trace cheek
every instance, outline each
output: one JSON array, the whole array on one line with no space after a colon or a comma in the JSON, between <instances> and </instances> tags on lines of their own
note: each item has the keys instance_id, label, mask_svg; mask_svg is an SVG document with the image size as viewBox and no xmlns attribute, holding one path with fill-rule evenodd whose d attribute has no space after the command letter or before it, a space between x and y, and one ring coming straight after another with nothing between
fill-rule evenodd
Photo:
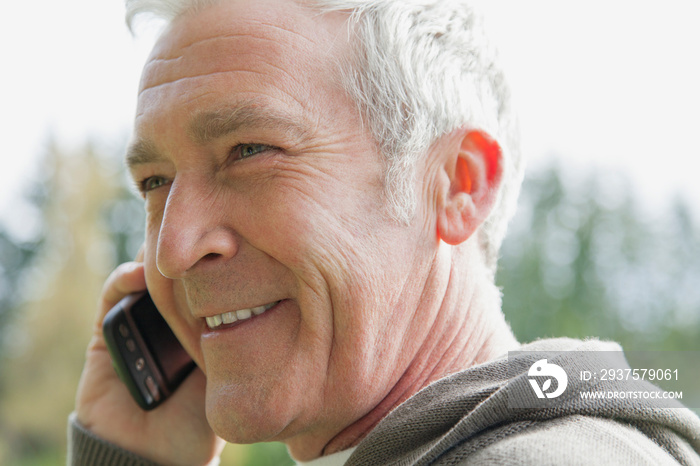
<instances>
[{"instance_id":1,"label":"cheek","mask_svg":"<svg viewBox=\"0 0 700 466\"><path fill-rule=\"evenodd\" d=\"M329 198L327 193L319 192L318 198L311 198L294 190L286 190L278 196L265 203L259 213L267 220L255 224L260 226L248 237L251 244L264 250L291 269L301 272L318 272L330 279L336 274L345 275L359 265L357 256L363 252L363 237L367 236L362 221L367 221L342 208L340 199Z\"/></svg>"},{"instance_id":2,"label":"cheek","mask_svg":"<svg viewBox=\"0 0 700 466\"><path fill-rule=\"evenodd\" d=\"M149 235L153 235L157 236L163 216L165 207L167 200L167 193L154 192L147 195L144 205L146 224L146 239L148 242Z\"/></svg>"},{"instance_id":3,"label":"cheek","mask_svg":"<svg viewBox=\"0 0 700 466\"><path fill-rule=\"evenodd\" d=\"M162 216L155 216L148 214L146 215L145 230L145 236L146 248L151 248L153 253L155 253L155 248L159 234L162 218Z\"/></svg>"},{"instance_id":4,"label":"cheek","mask_svg":"<svg viewBox=\"0 0 700 466\"><path fill-rule=\"evenodd\" d=\"M147 282L150 289L158 287L158 280L165 280L158 270L156 263L156 256L158 240L163 214L163 210L154 208L153 202L148 200L145 206L146 210L145 225L144 254L144 262Z\"/></svg>"},{"instance_id":5,"label":"cheek","mask_svg":"<svg viewBox=\"0 0 700 466\"><path fill-rule=\"evenodd\" d=\"M327 232L332 230L335 236L343 234L338 220L344 216L338 207L338 194L330 188L331 181L318 176L315 177L303 172L290 164L279 164L265 178L250 179L232 185L226 202L231 226L255 248L264 251L279 261L292 268L302 267L314 256L314 250L326 248L328 243Z\"/></svg>"},{"instance_id":6,"label":"cheek","mask_svg":"<svg viewBox=\"0 0 700 466\"><path fill-rule=\"evenodd\" d=\"M292 233L313 243L340 243L357 242L373 234L373 227L383 211L384 194L380 169L369 164L366 160L356 160L354 165L334 160L333 158L348 158L343 155L319 155L320 161L292 158L290 163L280 164L278 174L271 180L270 189L260 195L269 194L269 199L262 204L268 216L278 222L284 223Z\"/></svg>"}]
</instances>

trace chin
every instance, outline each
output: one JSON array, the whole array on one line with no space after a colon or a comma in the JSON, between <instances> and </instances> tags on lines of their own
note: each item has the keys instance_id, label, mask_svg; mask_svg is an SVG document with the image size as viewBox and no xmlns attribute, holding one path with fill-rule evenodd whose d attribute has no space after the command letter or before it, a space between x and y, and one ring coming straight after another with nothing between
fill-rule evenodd
<instances>
[{"instance_id":1,"label":"chin","mask_svg":"<svg viewBox=\"0 0 700 466\"><path fill-rule=\"evenodd\" d=\"M232 386L213 389L208 383L206 401L206 414L208 422L215 433L220 437L230 443L245 444L274 441L282 441L291 435L290 426L296 418L291 405L292 400L282 400L277 396L264 390L247 390Z\"/></svg>"}]
</instances>

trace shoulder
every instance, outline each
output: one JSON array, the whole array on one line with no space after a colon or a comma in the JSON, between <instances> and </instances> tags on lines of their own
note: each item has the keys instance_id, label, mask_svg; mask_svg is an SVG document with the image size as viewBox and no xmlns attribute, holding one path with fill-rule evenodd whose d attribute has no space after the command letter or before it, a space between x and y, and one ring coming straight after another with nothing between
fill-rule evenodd
<instances>
[{"instance_id":1,"label":"shoulder","mask_svg":"<svg viewBox=\"0 0 700 466\"><path fill-rule=\"evenodd\" d=\"M605 465L669 465L678 464L670 453L658 444L634 427L613 420L579 415L572 415L545 421L515 423L491 430L475 439L463 443L450 450L438 460L437 464L502 465L546 465L550 464Z\"/></svg>"}]
</instances>

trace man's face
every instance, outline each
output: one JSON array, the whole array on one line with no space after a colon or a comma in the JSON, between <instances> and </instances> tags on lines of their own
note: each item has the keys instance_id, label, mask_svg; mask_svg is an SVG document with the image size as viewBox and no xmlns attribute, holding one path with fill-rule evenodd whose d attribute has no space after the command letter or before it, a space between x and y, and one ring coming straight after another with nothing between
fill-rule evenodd
<instances>
[{"instance_id":1,"label":"man's face","mask_svg":"<svg viewBox=\"0 0 700 466\"><path fill-rule=\"evenodd\" d=\"M378 404L405 371L426 328L425 317L412 314L435 243L430 219L420 217L410 226L399 226L388 217L384 194L384 161L359 120L357 109L340 88L334 60L347 51L344 17L321 17L286 1L230 1L177 21L161 38L144 70L135 125L135 142L129 156L133 176L145 191L147 218L145 263L148 287L157 305L207 377L206 414L215 431L229 441L243 442L275 439L318 438L340 430ZM232 320L235 313L237 322L210 328L211 324Z\"/></svg>"}]
</instances>

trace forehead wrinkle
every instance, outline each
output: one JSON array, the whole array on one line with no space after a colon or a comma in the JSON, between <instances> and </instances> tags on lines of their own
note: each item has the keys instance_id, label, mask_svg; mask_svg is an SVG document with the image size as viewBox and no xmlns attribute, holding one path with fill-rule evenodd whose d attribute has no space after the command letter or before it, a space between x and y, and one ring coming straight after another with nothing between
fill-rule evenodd
<instances>
[{"instance_id":1,"label":"forehead wrinkle","mask_svg":"<svg viewBox=\"0 0 700 466\"><path fill-rule=\"evenodd\" d=\"M303 23L310 27L303 28L297 20L292 20L288 15L276 10L263 20L257 17L239 17L235 22L226 22L222 25L212 26L208 23L204 33L195 34L187 39L187 35L183 34L176 28L171 27L170 32L174 34L175 41L180 43L174 48L180 53L171 55L166 52L172 47L165 47L164 51L157 43L154 49L164 53L159 56L155 55L149 61L154 63L161 61L177 60L191 48L200 45L205 45L209 42L224 39L233 39L241 37L273 42L279 44L293 45L295 41L289 42L283 39L285 35L298 38L311 45L317 44L319 38L318 29L319 19L325 16L320 12L314 10L312 14L303 10L310 10L302 7L306 21ZM180 20L185 21L198 15L183 15ZM233 27L239 31L232 31ZM309 35L303 33L308 31Z\"/></svg>"},{"instance_id":2,"label":"forehead wrinkle","mask_svg":"<svg viewBox=\"0 0 700 466\"><path fill-rule=\"evenodd\" d=\"M201 37L194 38L188 43L183 45L178 44L174 47L164 47L166 50L159 54L152 56L149 60L147 67L155 64L172 61L176 61L182 59L190 49L201 46L205 46L211 42L217 42L223 40L242 38L247 39L252 39L275 43L279 43L278 38L255 34L252 32L233 32L229 33L220 33L209 37L199 38ZM178 53L167 54L166 51L176 52ZM305 37L299 33L299 37ZM277 28L281 30L286 29Z\"/></svg>"},{"instance_id":3,"label":"forehead wrinkle","mask_svg":"<svg viewBox=\"0 0 700 466\"><path fill-rule=\"evenodd\" d=\"M311 44L315 44L317 42L310 37L308 37L300 32L270 22L251 20L250 21L251 24L256 24L268 27L282 33L286 34L290 34L294 36L302 39ZM295 27L299 26L295 23L290 24ZM277 40L272 38L271 38L273 40Z\"/></svg>"},{"instance_id":4,"label":"forehead wrinkle","mask_svg":"<svg viewBox=\"0 0 700 466\"><path fill-rule=\"evenodd\" d=\"M221 42L221 38L225 40L240 38L270 44L262 50L256 50L256 47L246 46L244 53L258 58L258 65L264 64L284 73L294 79L298 79L287 69L278 63L282 62L291 67L296 65L288 59L290 52L289 46L285 49L280 41L273 38L244 33L224 35L198 40L181 48L177 48L177 53L170 56L161 56L155 55L150 58L143 71L139 93L167 84L176 83L184 79L201 77L232 72L251 72L265 75L266 71L244 70L227 60L218 60L217 55L221 53L221 46L214 49L209 49L205 46L206 42ZM188 70L195 64L204 67L203 71L197 67L195 72L183 73L183 70ZM234 47L228 46L230 56L243 55L233 51ZM296 50L302 47L295 46Z\"/></svg>"},{"instance_id":5,"label":"forehead wrinkle","mask_svg":"<svg viewBox=\"0 0 700 466\"><path fill-rule=\"evenodd\" d=\"M231 73L239 73L253 74L263 76L268 76L268 74L266 73L254 70L237 70L230 70L216 71L205 73L198 73L193 75L183 76L174 79L166 80L142 87L138 95L140 96L148 91L154 90L160 87L177 83L191 79L198 79L220 75L227 75ZM201 97L205 94L202 94L196 97ZM206 94L211 94L214 92L209 92Z\"/></svg>"}]
</instances>

